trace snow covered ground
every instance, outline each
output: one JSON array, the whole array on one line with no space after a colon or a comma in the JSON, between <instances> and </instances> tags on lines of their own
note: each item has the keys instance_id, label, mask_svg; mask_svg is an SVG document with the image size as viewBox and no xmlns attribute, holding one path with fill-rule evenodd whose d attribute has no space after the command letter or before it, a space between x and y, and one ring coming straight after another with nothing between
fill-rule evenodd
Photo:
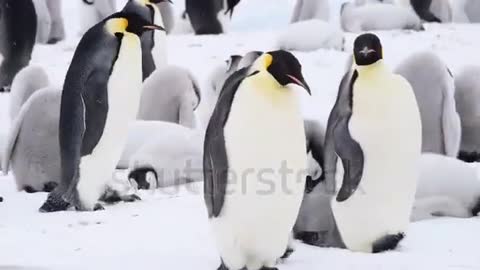
<instances>
[{"instance_id":1,"label":"snow covered ground","mask_svg":"<svg viewBox=\"0 0 480 270\"><path fill-rule=\"evenodd\" d=\"M0 204L0 269L43 269L47 270L100 269L185 269L214 270L219 264L219 259L210 234L202 197L201 186L197 184L173 193L160 190L155 193L148 192L142 193L142 202L106 206L106 211L90 213L67 212L48 214L41 214L37 211L47 194L29 194L16 192L13 179L10 175L0 178L0 195L4 197L4 202ZM480 269L480 255L478 251L480 240L480 218L464 219L444 219L412 223L406 239L396 251L375 255L369 255L334 249L322 249L298 244L296 253L279 268L286 270L331 269L386 269L390 270L419 269L448 269L457 270ZM240 54L252 50L273 50L275 32L288 22L292 0L244 0L234 18L231 33L219 37L169 36L169 62L190 69L203 83L212 68L232 54ZM480 63L480 25L427 25L427 31L419 33L398 31L378 33L383 41L386 61L392 68L409 55L420 50L429 50L437 53L450 67L455 75L464 65ZM304 67L305 77L313 91L313 97L304 101L305 115L324 123L333 104L348 52L318 50L310 53L296 53ZM70 34L67 41L54 46L37 45L32 62L44 66L55 85L61 85L78 39ZM0 134L8 132L8 93L0 96ZM65 14L70 33L75 33L76 13L72 0L65 1ZM347 34L347 50L350 51L354 35ZM182 3L176 3L177 11L181 10ZM334 1L337 8L340 1Z\"/></svg>"}]
</instances>

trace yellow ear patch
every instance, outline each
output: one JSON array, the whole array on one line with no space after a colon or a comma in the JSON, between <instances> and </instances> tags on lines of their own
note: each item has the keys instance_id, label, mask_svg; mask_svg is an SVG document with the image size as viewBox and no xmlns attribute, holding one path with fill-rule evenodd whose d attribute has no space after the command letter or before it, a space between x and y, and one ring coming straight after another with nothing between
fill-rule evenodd
<instances>
[{"instance_id":1,"label":"yellow ear patch","mask_svg":"<svg viewBox=\"0 0 480 270\"><path fill-rule=\"evenodd\" d=\"M273 60L273 56L269 54L265 54L264 57L264 61L265 69L266 69L272 64Z\"/></svg>"},{"instance_id":2,"label":"yellow ear patch","mask_svg":"<svg viewBox=\"0 0 480 270\"><path fill-rule=\"evenodd\" d=\"M109 20L108 20L106 24L107 30L113 35L115 35L117 33L121 33L125 32L128 25L128 20L124 18L113 18Z\"/></svg>"}]
</instances>

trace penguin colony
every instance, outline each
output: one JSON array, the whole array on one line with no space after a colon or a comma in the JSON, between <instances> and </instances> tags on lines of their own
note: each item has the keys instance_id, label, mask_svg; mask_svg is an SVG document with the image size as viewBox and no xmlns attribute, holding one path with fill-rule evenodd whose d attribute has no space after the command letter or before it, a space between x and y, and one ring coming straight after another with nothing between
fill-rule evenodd
<instances>
[{"instance_id":1,"label":"penguin colony","mask_svg":"<svg viewBox=\"0 0 480 270\"><path fill-rule=\"evenodd\" d=\"M11 128L2 158L2 168L5 174L12 170L19 192L50 192L39 212L104 210L103 201L136 201L139 196L108 195L112 189L112 176L116 169L127 169L129 183L136 189L152 189L194 182L203 182L208 221L218 250L220 270L276 270L280 259L286 259L294 251L291 235L308 244L368 253L377 253L396 249L405 236L409 222L441 216L470 217L480 213L480 185L474 169L464 162L480 161L480 127L477 110L480 93L479 67L468 67L455 79L446 64L433 53L416 53L393 70L384 61L385 48L377 35L364 31L399 29L423 30L423 22L480 21L480 7L467 0L454 9L449 1L374 1L359 0L342 5L340 16L342 30L362 33L354 39L352 55L338 89L337 97L325 128L315 120L302 118L300 99L313 94L300 62L289 50L346 49L341 30L327 23L330 15L328 1L298 0L291 20L292 26L277 42L280 49L267 52L253 51L242 56L234 55L214 69L203 92L195 76L183 68L168 65L166 33L173 25L169 0L129 0L120 12L116 12L115 0L78 0L85 13L80 31L82 35L61 87L52 86L43 68L29 64L35 42L53 44L65 39L60 0L3 0L0 5L0 84L4 92L11 90L10 116ZM221 34L227 30L221 16L231 17L240 0L186 0L185 16L196 34ZM302 30L316 28L330 34L308 44L289 41L289 31L296 32L295 41L303 38ZM450 168L462 176L462 189L452 191L445 187L451 177L438 168ZM288 192L281 187L287 182Z\"/></svg>"}]
</instances>

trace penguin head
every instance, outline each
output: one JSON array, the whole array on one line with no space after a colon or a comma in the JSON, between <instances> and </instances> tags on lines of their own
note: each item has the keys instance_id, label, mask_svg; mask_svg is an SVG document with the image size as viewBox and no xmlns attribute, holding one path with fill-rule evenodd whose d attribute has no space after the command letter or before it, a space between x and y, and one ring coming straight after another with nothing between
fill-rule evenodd
<instances>
[{"instance_id":1,"label":"penguin head","mask_svg":"<svg viewBox=\"0 0 480 270\"><path fill-rule=\"evenodd\" d=\"M159 30L166 31L163 27L153 24L143 18L139 15L134 13L119 12L112 15L106 19L107 30L114 35L121 34L128 32L132 33L140 37L144 32L154 30Z\"/></svg>"},{"instance_id":2,"label":"penguin head","mask_svg":"<svg viewBox=\"0 0 480 270\"><path fill-rule=\"evenodd\" d=\"M298 85L303 88L311 95L310 89L302 74L302 67L300 63L296 57L289 52L283 50L279 50L266 53L259 57L256 61L252 68L253 70L252 75L262 72L267 72L280 87L286 87L292 84Z\"/></svg>"},{"instance_id":3,"label":"penguin head","mask_svg":"<svg viewBox=\"0 0 480 270\"><path fill-rule=\"evenodd\" d=\"M357 66L367 66L375 63L383 58L383 51L380 39L376 35L369 33L363 34L357 37L354 43L354 56L355 62Z\"/></svg>"}]
</instances>

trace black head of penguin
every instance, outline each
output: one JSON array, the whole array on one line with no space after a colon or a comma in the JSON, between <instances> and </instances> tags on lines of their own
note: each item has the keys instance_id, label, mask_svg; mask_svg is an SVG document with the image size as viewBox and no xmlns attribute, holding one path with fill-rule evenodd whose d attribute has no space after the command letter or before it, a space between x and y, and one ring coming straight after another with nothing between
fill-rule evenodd
<instances>
[{"instance_id":1,"label":"black head of penguin","mask_svg":"<svg viewBox=\"0 0 480 270\"><path fill-rule=\"evenodd\" d=\"M280 85L285 86L293 83L300 86L306 90L310 95L311 93L310 89L303 76L302 71L302 67L299 61L294 55L289 52L283 50L279 50L266 53L264 57L266 70L271 74Z\"/></svg>"},{"instance_id":2,"label":"black head of penguin","mask_svg":"<svg viewBox=\"0 0 480 270\"><path fill-rule=\"evenodd\" d=\"M376 35L369 33L363 34L357 37L354 43L354 53L355 63L359 66L365 66L370 65L375 63L383 58L383 51L380 39Z\"/></svg>"},{"instance_id":3,"label":"black head of penguin","mask_svg":"<svg viewBox=\"0 0 480 270\"><path fill-rule=\"evenodd\" d=\"M135 13L119 12L112 15L105 20L109 21L115 19L120 19L116 23L116 25L123 25L126 31L135 34L140 37L145 31L159 30L166 31L163 27L156 25L147 20L141 16ZM117 34L121 34L122 30L115 33Z\"/></svg>"}]
</instances>

